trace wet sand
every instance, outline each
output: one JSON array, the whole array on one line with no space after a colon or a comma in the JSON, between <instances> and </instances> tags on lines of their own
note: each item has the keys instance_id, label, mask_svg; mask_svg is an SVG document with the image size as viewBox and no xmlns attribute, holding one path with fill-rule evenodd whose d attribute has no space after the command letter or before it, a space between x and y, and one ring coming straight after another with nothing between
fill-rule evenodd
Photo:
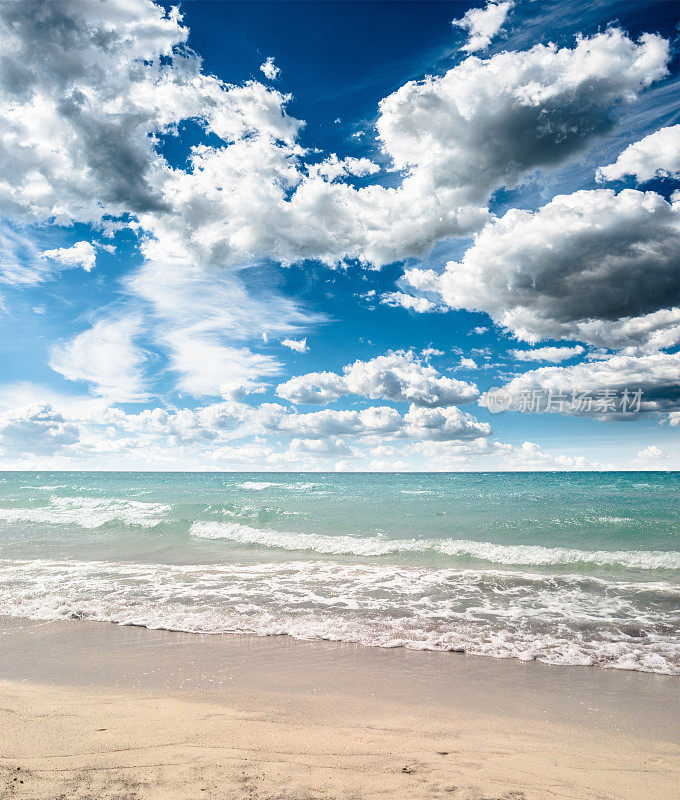
<instances>
[{"instance_id":1,"label":"wet sand","mask_svg":"<svg viewBox=\"0 0 680 800\"><path fill-rule=\"evenodd\" d=\"M516 800L620 798L660 800L677 797L680 786L680 680L672 677L586 668L570 668L440 653L364 648L338 643L305 643L282 637L200 636L76 621L43 624L4 619L0 625L0 797L35 798L434 798L439 797Z\"/></svg>"}]
</instances>

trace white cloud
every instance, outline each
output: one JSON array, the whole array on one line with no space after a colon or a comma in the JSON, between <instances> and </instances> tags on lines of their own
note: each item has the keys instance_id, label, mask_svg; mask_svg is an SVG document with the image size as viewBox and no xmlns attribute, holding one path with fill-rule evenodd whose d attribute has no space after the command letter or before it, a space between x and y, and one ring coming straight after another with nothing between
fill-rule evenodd
<instances>
[{"instance_id":1,"label":"white cloud","mask_svg":"<svg viewBox=\"0 0 680 800\"><path fill-rule=\"evenodd\" d=\"M478 369L478 366L474 359L467 357L461 357L460 367L469 370L474 370Z\"/></svg>"},{"instance_id":2,"label":"white cloud","mask_svg":"<svg viewBox=\"0 0 680 800\"><path fill-rule=\"evenodd\" d=\"M460 27L468 31L469 38L467 43L460 48L468 53L486 49L505 23L508 13L515 3L510 0L503 2L488 2L486 7L469 9L462 18L452 21L453 26Z\"/></svg>"},{"instance_id":3,"label":"white cloud","mask_svg":"<svg viewBox=\"0 0 680 800\"><path fill-rule=\"evenodd\" d=\"M667 453L663 452L657 445L650 445L638 452L637 459L637 463L646 464L650 462L660 461L669 457Z\"/></svg>"},{"instance_id":4,"label":"white cloud","mask_svg":"<svg viewBox=\"0 0 680 800\"><path fill-rule=\"evenodd\" d=\"M290 338L288 338L281 340L282 347L283 346L300 353L308 352L307 339L303 338L298 340Z\"/></svg>"},{"instance_id":5,"label":"white cloud","mask_svg":"<svg viewBox=\"0 0 680 800\"><path fill-rule=\"evenodd\" d=\"M103 403L67 413L60 407L31 411L11 422L9 437L18 425L39 426L41 438L86 452L163 461L186 455L188 463L286 462L295 452L319 455L324 446L351 459L340 437L388 436L401 441L449 442L459 437L486 437L489 428L451 405L477 397L477 387L445 377L410 353L392 354L347 366L342 373L310 373L278 387L299 402L328 402L346 394L412 404L403 416L390 407L304 416L277 404L217 403L196 411L153 409L134 420L106 404L141 399L148 395L145 342L153 342L177 378L176 388L191 395L235 397L260 388L281 369L278 360L250 349L264 337L300 337L315 320L287 298L250 289L245 268L272 259L287 264L313 258L332 265L349 258L377 266L426 253L440 238L471 234L490 219L485 205L495 188L515 185L537 169L553 169L580 154L613 126L615 110L666 73L668 42L648 34L635 43L618 29L578 40L573 48L540 45L524 52L501 53L486 61L472 56L443 75L407 83L380 103L377 122L380 162L402 173L356 189L351 179L378 173L372 160L319 155L298 144L303 122L287 114L289 96L255 81L236 87L203 72L200 58L186 47L188 33L177 10L168 11L147 0L84 3L74 0L47 4L29 1L0 6L3 68L0 72L0 210L14 225L92 223L108 235L125 227L138 234L145 264L125 283L127 316L104 318L66 344L53 347L50 365L70 381L88 381ZM580 325L586 340L610 342L613 330L625 345L669 346L675 310L652 302L661 289L657 280L635 298L636 313L619 317L607 306L601 315L572 321L563 306L543 320L541 303L526 305L530 326ZM20 232L8 245L13 257L2 262L5 279L18 284L37 283L60 266L92 266L86 243L48 250L52 264ZM180 132L182 120L193 120L210 136L190 150L188 167L171 167L160 153L161 137ZM422 311L442 308L440 300L399 292L389 302ZM664 264L651 237L635 244L653 253L657 278ZM612 276L633 281L637 272L612 267ZM230 442L237 435L265 437L246 446ZM286 453L267 437L295 441ZM204 450L169 452L190 442ZM491 37L490 29L469 27L472 34ZM614 306L633 302L607 293Z\"/></svg>"},{"instance_id":6,"label":"white cloud","mask_svg":"<svg viewBox=\"0 0 680 800\"><path fill-rule=\"evenodd\" d=\"M50 359L50 367L71 381L85 381L93 384L95 393L114 402L132 402L146 399L143 376L143 366L147 354L133 342L142 329L139 317L129 316L102 319L67 343L53 347Z\"/></svg>"},{"instance_id":7,"label":"white cloud","mask_svg":"<svg viewBox=\"0 0 680 800\"><path fill-rule=\"evenodd\" d=\"M294 403L329 403L345 395L355 395L376 399L380 398L400 402L407 402L423 406L445 406L473 400L479 395L476 385L442 376L435 368L419 359L412 351L397 351L365 361L358 361L344 367L342 374L328 372L310 373L292 378L277 387L277 395Z\"/></svg>"},{"instance_id":8,"label":"white cloud","mask_svg":"<svg viewBox=\"0 0 680 800\"><path fill-rule=\"evenodd\" d=\"M634 176L639 183L662 177L680 178L680 124L662 128L627 147L618 157L615 162L597 170L597 182L613 181L621 179L628 175Z\"/></svg>"},{"instance_id":9,"label":"white cloud","mask_svg":"<svg viewBox=\"0 0 680 800\"><path fill-rule=\"evenodd\" d=\"M449 262L441 276L432 270L414 269L405 272L405 281L416 289L437 293L450 307L487 312L491 318L521 339L532 343L542 339L574 339L605 347L622 347L630 344L668 346L680 340L680 330L676 323L678 310L670 307L677 299L677 265L680 258L680 203L670 203L656 193L625 190L619 193L603 189L558 196L535 212L514 209L489 224L478 236L459 262Z\"/></svg>"},{"instance_id":10,"label":"white cloud","mask_svg":"<svg viewBox=\"0 0 680 800\"><path fill-rule=\"evenodd\" d=\"M235 87L202 72L200 59L184 46L188 35L177 10L168 12L147 0L131 5L125 0L96 4L68 0L47 6L5 4L0 15L6 62L13 64L0 86L0 210L19 219L97 222L127 213L146 235L144 252L151 260L166 258L216 268L239 268L253 259L272 258L285 264L312 258L331 264L350 258L377 265L424 254L441 238L475 232L489 217L482 204L499 185L512 185L534 169L558 166L612 126L612 111L665 73L669 44L658 36L644 35L637 45L617 29L578 41L573 49L539 45L525 52L501 53L486 61L471 57L439 77L408 83L380 103L377 128L384 155L404 175L395 187L377 184L356 188L338 178L372 173L376 167L365 159L326 158L322 167L303 163L307 152L295 141L303 123L285 113L289 96L254 81ZM194 119L217 138L215 145L199 144L192 148L188 169L172 169L156 151L157 135L173 132L181 120Z\"/></svg>"},{"instance_id":11,"label":"white cloud","mask_svg":"<svg viewBox=\"0 0 680 800\"><path fill-rule=\"evenodd\" d=\"M412 404L404 418L407 423L407 433L409 437L419 440L432 440L441 441L488 436L491 432L490 424L479 422L471 415L453 406L429 408Z\"/></svg>"},{"instance_id":12,"label":"white cloud","mask_svg":"<svg viewBox=\"0 0 680 800\"><path fill-rule=\"evenodd\" d=\"M487 326L475 326L470 333L470 334L481 335L489 331L489 327Z\"/></svg>"},{"instance_id":13,"label":"white cloud","mask_svg":"<svg viewBox=\"0 0 680 800\"><path fill-rule=\"evenodd\" d=\"M96 261L96 252L92 244L86 241L79 241L70 247L66 247L43 251L41 257L45 259L50 259L58 262L66 267L80 267L87 272L91 271L95 265Z\"/></svg>"},{"instance_id":14,"label":"white cloud","mask_svg":"<svg viewBox=\"0 0 680 800\"><path fill-rule=\"evenodd\" d=\"M458 203L484 201L497 185L513 186L525 175L539 168L553 168L564 163L614 126L613 109L623 102L631 102L640 91L667 73L668 43L658 36L646 34L636 44L619 29L612 28L603 33L578 39L574 49L539 44L527 51L499 53L488 59L468 58L442 76L407 83L380 103L380 113L376 125L382 145L398 169L409 170L412 178L433 188L445 187L458 190L450 197Z\"/></svg>"},{"instance_id":15,"label":"white cloud","mask_svg":"<svg viewBox=\"0 0 680 800\"><path fill-rule=\"evenodd\" d=\"M558 397L564 395L565 399L561 409L553 403L551 410L569 414L603 417L618 417L631 419L637 414L636 405L631 401L626 413L620 413L620 400L627 389L632 398L632 394L641 389L640 412L671 412L680 409L680 353L671 354L661 352L642 356L615 355L603 361L585 362L566 367L542 367L515 377L502 387L514 400L516 406L522 408L521 396L529 397L536 393L542 398L542 408L545 409L548 396ZM593 398L591 403L576 403L572 409L571 399L576 395L585 395ZM615 408L609 409L604 397L607 391L616 397ZM480 405L487 406L489 397L487 393L480 398ZM597 400L602 397L602 404Z\"/></svg>"},{"instance_id":16,"label":"white cloud","mask_svg":"<svg viewBox=\"0 0 680 800\"><path fill-rule=\"evenodd\" d=\"M259 378L273 376L280 372L280 363L269 356L252 352L247 348L229 346L216 335L193 328L169 330L163 334L164 341L169 349L170 369L178 373L177 389L194 397L216 396L235 397L244 393L261 391L265 386Z\"/></svg>"},{"instance_id":17,"label":"white cloud","mask_svg":"<svg viewBox=\"0 0 680 800\"><path fill-rule=\"evenodd\" d=\"M70 247L58 248L41 252L35 240L43 236L22 226L13 226L0 219L0 282L16 286L31 286L48 280L57 276L62 270L77 267L90 271L95 264L96 252L94 248L89 242L81 241Z\"/></svg>"},{"instance_id":18,"label":"white cloud","mask_svg":"<svg viewBox=\"0 0 680 800\"><path fill-rule=\"evenodd\" d=\"M308 168L308 174L315 176L320 176L330 181L349 176L363 177L377 173L381 168L368 158L362 158L348 157L343 159L339 159L336 154L333 154L323 161L317 164L311 164Z\"/></svg>"},{"instance_id":19,"label":"white cloud","mask_svg":"<svg viewBox=\"0 0 680 800\"><path fill-rule=\"evenodd\" d=\"M7 451L27 452L42 454L48 454L74 444L79 440L78 427L66 419L47 404L36 403L25 407L21 407L0 413L0 449Z\"/></svg>"},{"instance_id":20,"label":"white cloud","mask_svg":"<svg viewBox=\"0 0 680 800\"><path fill-rule=\"evenodd\" d=\"M446 470L468 470L472 468L519 471L542 470L583 470L600 469L604 466L583 456L560 453L551 453L535 443L527 441L518 446L485 438L478 438L467 441L436 442L432 441L416 442L408 446L410 451L423 457L431 469Z\"/></svg>"},{"instance_id":21,"label":"white cloud","mask_svg":"<svg viewBox=\"0 0 680 800\"><path fill-rule=\"evenodd\" d=\"M151 329L157 345L168 356L170 369L178 375L178 388L183 392L199 396L230 395L261 389L264 385L262 380L280 373L281 364L275 357L251 351L247 344L252 341L266 341L270 335L283 335L295 332L303 325L315 324L323 318L319 315L301 312L292 301L278 295L256 295L246 289L238 276L222 274L181 261L162 260L147 262L128 282L128 286L137 298L150 306L147 324Z\"/></svg>"},{"instance_id":22,"label":"white cloud","mask_svg":"<svg viewBox=\"0 0 680 800\"><path fill-rule=\"evenodd\" d=\"M582 346L577 345L572 347L548 347L536 348L528 350L512 350L511 354L517 361L547 361L557 363L573 358L586 352Z\"/></svg>"},{"instance_id":23,"label":"white cloud","mask_svg":"<svg viewBox=\"0 0 680 800\"><path fill-rule=\"evenodd\" d=\"M272 81L276 80L281 73L281 69L274 64L274 57L270 56L266 58L264 63L260 65L260 70L268 80Z\"/></svg>"},{"instance_id":24,"label":"white cloud","mask_svg":"<svg viewBox=\"0 0 680 800\"><path fill-rule=\"evenodd\" d=\"M381 304L387 305L391 307L399 307L419 313L425 313L446 310L446 307L441 304L436 303L422 296L415 296L403 292L395 291L381 294L380 299Z\"/></svg>"}]
</instances>

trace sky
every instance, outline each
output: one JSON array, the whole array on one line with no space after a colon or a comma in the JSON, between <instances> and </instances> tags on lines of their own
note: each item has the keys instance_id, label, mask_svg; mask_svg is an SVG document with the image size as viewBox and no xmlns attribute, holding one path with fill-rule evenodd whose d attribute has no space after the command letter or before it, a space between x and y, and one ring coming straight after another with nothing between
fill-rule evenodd
<instances>
[{"instance_id":1,"label":"sky","mask_svg":"<svg viewBox=\"0 0 680 800\"><path fill-rule=\"evenodd\" d=\"M305 470L306 471L680 469L680 109L678 89L678 7L672 2L509 0L498 2L200 2L3 0L0 17L0 469Z\"/></svg>"}]
</instances>

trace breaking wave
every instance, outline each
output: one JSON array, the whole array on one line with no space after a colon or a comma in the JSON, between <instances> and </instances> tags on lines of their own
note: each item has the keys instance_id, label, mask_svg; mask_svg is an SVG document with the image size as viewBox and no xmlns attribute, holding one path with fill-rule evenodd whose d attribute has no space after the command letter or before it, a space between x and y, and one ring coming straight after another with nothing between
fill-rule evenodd
<instances>
[{"instance_id":1,"label":"breaking wave","mask_svg":"<svg viewBox=\"0 0 680 800\"><path fill-rule=\"evenodd\" d=\"M464 556L493 564L525 566L539 566L588 564L646 570L680 568L680 551L639 551L635 550L609 551L602 550L590 551L559 547L546 547L534 545L506 545L468 540L428 540L415 538L402 540L342 535L337 536L279 531L268 528L256 528L234 522L195 521L191 527L191 535L208 539L223 539L240 543L294 551L308 551L328 555L376 556L408 552L433 552L453 556Z\"/></svg>"}]
</instances>

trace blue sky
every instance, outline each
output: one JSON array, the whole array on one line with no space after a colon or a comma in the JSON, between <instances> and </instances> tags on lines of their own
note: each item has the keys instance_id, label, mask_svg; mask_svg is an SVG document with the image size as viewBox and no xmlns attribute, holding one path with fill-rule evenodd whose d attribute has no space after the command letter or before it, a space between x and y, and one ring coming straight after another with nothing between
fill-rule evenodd
<instances>
[{"instance_id":1,"label":"blue sky","mask_svg":"<svg viewBox=\"0 0 680 800\"><path fill-rule=\"evenodd\" d=\"M0 303L0 465L6 468L239 469L283 470L680 468L680 200L680 112L677 100L677 6L672 3L560 2L436 3L192 2L180 5L114 1L104 7L70 0L59 4L7 3L0 15L8 48L0 73ZM488 401L499 390L510 408L495 414ZM625 391L640 401L621 411Z\"/></svg>"}]
</instances>

